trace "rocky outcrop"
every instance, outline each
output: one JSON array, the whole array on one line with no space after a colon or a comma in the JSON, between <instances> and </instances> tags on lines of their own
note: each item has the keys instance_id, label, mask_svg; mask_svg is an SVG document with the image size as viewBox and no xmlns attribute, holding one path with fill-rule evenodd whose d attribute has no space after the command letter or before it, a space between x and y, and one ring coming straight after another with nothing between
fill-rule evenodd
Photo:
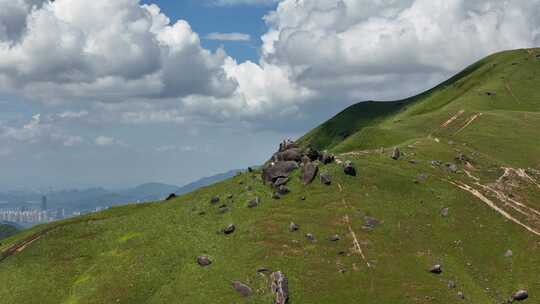
<instances>
[{"instance_id":1,"label":"rocky outcrop","mask_svg":"<svg viewBox=\"0 0 540 304\"><path fill-rule=\"evenodd\" d=\"M294 161L282 161L278 162L271 162L264 166L262 173L262 178L265 183L269 183L273 184L278 178L287 178L292 172L298 168L298 164Z\"/></svg>"},{"instance_id":2,"label":"rocky outcrop","mask_svg":"<svg viewBox=\"0 0 540 304\"><path fill-rule=\"evenodd\" d=\"M271 283L271 292L275 295L275 299L274 304L286 304L289 298L288 281L284 274L280 271L272 273L270 277Z\"/></svg>"},{"instance_id":3,"label":"rocky outcrop","mask_svg":"<svg viewBox=\"0 0 540 304\"><path fill-rule=\"evenodd\" d=\"M275 161L293 161L300 162L302 159L302 153L301 149L297 148L294 148L286 150L285 151L274 154L273 159Z\"/></svg>"},{"instance_id":4,"label":"rocky outcrop","mask_svg":"<svg viewBox=\"0 0 540 304\"><path fill-rule=\"evenodd\" d=\"M175 193L171 193L166 199L166 201L169 201L174 199L178 197L177 196Z\"/></svg>"}]
</instances>

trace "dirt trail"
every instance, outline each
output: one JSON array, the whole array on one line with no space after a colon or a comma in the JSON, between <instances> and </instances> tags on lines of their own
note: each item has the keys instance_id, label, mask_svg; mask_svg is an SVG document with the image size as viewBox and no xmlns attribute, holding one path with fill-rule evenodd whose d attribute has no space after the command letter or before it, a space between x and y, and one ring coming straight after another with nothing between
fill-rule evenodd
<instances>
[{"instance_id":1,"label":"dirt trail","mask_svg":"<svg viewBox=\"0 0 540 304\"><path fill-rule=\"evenodd\" d=\"M511 88L510 84L506 78L505 81L505 87L509 93L513 98L515 101L520 102L520 100L516 97Z\"/></svg>"},{"instance_id":2,"label":"dirt trail","mask_svg":"<svg viewBox=\"0 0 540 304\"><path fill-rule=\"evenodd\" d=\"M461 128L456 132L453 134L455 135L463 131L464 130L477 119L483 115L483 113L477 113L470 117L463 127Z\"/></svg>"},{"instance_id":3,"label":"dirt trail","mask_svg":"<svg viewBox=\"0 0 540 304\"><path fill-rule=\"evenodd\" d=\"M371 268L371 265L367 259L357 238L356 234L352 228L351 221L349 215L345 215L343 219L348 228L350 234L353 239L353 248L356 253L360 255L363 260L366 264L368 268ZM347 203L345 199L342 199L342 202L347 209L352 209L352 207ZM343 188L341 184L338 184L339 191L342 192Z\"/></svg>"},{"instance_id":4,"label":"dirt trail","mask_svg":"<svg viewBox=\"0 0 540 304\"><path fill-rule=\"evenodd\" d=\"M461 110L441 125L442 128L447 128L448 126L462 115L466 112L463 109Z\"/></svg>"},{"instance_id":5,"label":"dirt trail","mask_svg":"<svg viewBox=\"0 0 540 304\"><path fill-rule=\"evenodd\" d=\"M11 246L1 253L0 258L0 262L17 253L19 253L25 250L29 246L41 238L46 234L52 230L56 228L57 227L52 227L43 230L28 237Z\"/></svg>"},{"instance_id":6,"label":"dirt trail","mask_svg":"<svg viewBox=\"0 0 540 304\"><path fill-rule=\"evenodd\" d=\"M528 231L540 237L540 231L537 230L525 224L498 206L491 200L485 196L478 190L462 182L458 181L454 181L448 180L448 182L461 189L472 194L473 195L478 198L491 208L503 216L507 219L524 228Z\"/></svg>"}]
</instances>

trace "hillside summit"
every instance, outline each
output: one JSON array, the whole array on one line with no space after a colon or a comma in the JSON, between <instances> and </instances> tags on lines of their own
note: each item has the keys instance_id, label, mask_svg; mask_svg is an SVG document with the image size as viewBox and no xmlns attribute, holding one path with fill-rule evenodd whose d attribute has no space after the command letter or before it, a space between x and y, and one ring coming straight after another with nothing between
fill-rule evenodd
<instances>
[{"instance_id":1,"label":"hillside summit","mask_svg":"<svg viewBox=\"0 0 540 304\"><path fill-rule=\"evenodd\" d=\"M437 87L412 98L393 102L365 102L352 106L294 142L286 141L261 169L250 169L220 183L162 202L117 207L101 212L26 230L1 242L0 297L2 303L380 303L540 303L540 157L540 49L503 51L483 59Z\"/></svg>"}]
</instances>

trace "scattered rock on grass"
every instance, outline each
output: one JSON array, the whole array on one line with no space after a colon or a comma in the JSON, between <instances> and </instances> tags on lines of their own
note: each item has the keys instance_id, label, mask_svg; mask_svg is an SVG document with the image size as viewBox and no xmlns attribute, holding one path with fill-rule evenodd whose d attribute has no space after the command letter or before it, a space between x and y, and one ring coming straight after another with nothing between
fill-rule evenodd
<instances>
[{"instance_id":1,"label":"scattered rock on grass","mask_svg":"<svg viewBox=\"0 0 540 304\"><path fill-rule=\"evenodd\" d=\"M344 173L347 175L352 176L356 176L356 169L351 161L346 161L344 165Z\"/></svg>"},{"instance_id":2,"label":"scattered rock on grass","mask_svg":"<svg viewBox=\"0 0 540 304\"><path fill-rule=\"evenodd\" d=\"M272 199L277 200L281 199L281 195L277 192L274 192L272 195Z\"/></svg>"},{"instance_id":3,"label":"scattered rock on grass","mask_svg":"<svg viewBox=\"0 0 540 304\"><path fill-rule=\"evenodd\" d=\"M171 193L166 199L166 201L169 201L174 199L178 197L177 196L175 193Z\"/></svg>"},{"instance_id":4,"label":"scattered rock on grass","mask_svg":"<svg viewBox=\"0 0 540 304\"><path fill-rule=\"evenodd\" d=\"M461 300L465 299L464 293L460 291L457 293L458 298L463 299Z\"/></svg>"},{"instance_id":5,"label":"scattered rock on grass","mask_svg":"<svg viewBox=\"0 0 540 304\"><path fill-rule=\"evenodd\" d=\"M449 214L449 208L444 208L442 209L441 209L440 213L442 217L447 217Z\"/></svg>"},{"instance_id":6,"label":"scattered rock on grass","mask_svg":"<svg viewBox=\"0 0 540 304\"><path fill-rule=\"evenodd\" d=\"M452 163L448 163L447 162L446 167L450 172L455 173L458 171L458 168L456 164Z\"/></svg>"},{"instance_id":7,"label":"scattered rock on grass","mask_svg":"<svg viewBox=\"0 0 540 304\"><path fill-rule=\"evenodd\" d=\"M216 204L219 203L220 199L219 197L215 196L216 197L212 197L210 201L212 204Z\"/></svg>"},{"instance_id":8,"label":"scattered rock on grass","mask_svg":"<svg viewBox=\"0 0 540 304\"><path fill-rule=\"evenodd\" d=\"M340 240L340 236L337 234L335 234L328 237L329 242L330 241L335 242Z\"/></svg>"},{"instance_id":9,"label":"scattered rock on grass","mask_svg":"<svg viewBox=\"0 0 540 304\"><path fill-rule=\"evenodd\" d=\"M256 197L254 198L248 202L248 208L254 208L258 206L259 206L260 202L260 198L258 197Z\"/></svg>"},{"instance_id":10,"label":"scattered rock on grass","mask_svg":"<svg viewBox=\"0 0 540 304\"><path fill-rule=\"evenodd\" d=\"M449 289L453 289L457 287L456 283L453 281L449 281L448 283L448 287Z\"/></svg>"},{"instance_id":11,"label":"scattered rock on grass","mask_svg":"<svg viewBox=\"0 0 540 304\"><path fill-rule=\"evenodd\" d=\"M299 225L293 222L291 222L289 226L289 231L294 232L299 230L300 229Z\"/></svg>"},{"instance_id":12,"label":"scattered rock on grass","mask_svg":"<svg viewBox=\"0 0 540 304\"><path fill-rule=\"evenodd\" d=\"M333 162L335 158L334 157L333 155L325 151L326 152L322 152L319 156L319 161L324 164L329 164Z\"/></svg>"},{"instance_id":13,"label":"scattered rock on grass","mask_svg":"<svg viewBox=\"0 0 540 304\"><path fill-rule=\"evenodd\" d=\"M511 250L507 250L504 256L508 258L513 256L513 251Z\"/></svg>"},{"instance_id":14,"label":"scattered rock on grass","mask_svg":"<svg viewBox=\"0 0 540 304\"><path fill-rule=\"evenodd\" d=\"M239 293L244 297L248 297L249 296L253 293L251 288L245 284L239 281L233 281L232 283L232 287Z\"/></svg>"},{"instance_id":15,"label":"scattered rock on grass","mask_svg":"<svg viewBox=\"0 0 540 304\"><path fill-rule=\"evenodd\" d=\"M364 219L364 223L362 227L364 229L371 230L377 227L380 223L380 221L372 217L370 217L366 216Z\"/></svg>"},{"instance_id":16,"label":"scattered rock on grass","mask_svg":"<svg viewBox=\"0 0 540 304\"><path fill-rule=\"evenodd\" d=\"M401 156L401 152L399 148L397 147L395 147L392 154L392 159L397 160L399 160Z\"/></svg>"},{"instance_id":17,"label":"scattered rock on grass","mask_svg":"<svg viewBox=\"0 0 540 304\"><path fill-rule=\"evenodd\" d=\"M525 290L520 290L518 291L512 295L512 299L516 301L521 301L526 300L529 296L528 292Z\"/></svg>"},{"instance_id":18,"label":"scattered rock on grass","mask_svg":"<svg viewBox=\"0 0 540 304\"><path fill-rule=\"evenodd\" d=\"M223 229L223 233L227 235L231 234L235 232L236 228L234 224L231 224L229 225L225 228Z\"/></svg>"},{"instance_id":19,"label":"scattered rock on grass","mask_svg":"<svg viewBox=\"0 0 540 304\"><path fill-rule=\"evenodd\" d=\"M275 299L274 304L286 304L289 298L288 281L284 274L280 271L275 272L270 275L271 282L271 292L275 295Z\"/></svg>"},{"instance_id":20,"label":"scattered rock on grass","mask_svg":"<svg viewBox=\"0 0 540 304\"><path fill-rule=\"evenodd\" d=\"M201 266L205 267L210 265L212 264L212 260L207 256L199 256L197 259L197 263Z\"/></svg>"},{"instance_id":21,"label":"scattered rock on grass","mask_svg":"<svg viewBox=\"0 0 540 304\"><path fill-rule=\"evenodd\" d=\"M429 272L433 273L434 274L441 274L442 272L442 266L438 264L430 268Z\"/></svg>"},{"instance_id":22,"label":"scattered rock on grass","mask_svg":"<svg viewBox=\"0 0 540 304\"><path fill-rule=\"evenodd\" d=\"M313 241L311 242L315 241L315 238L313 234L309 233L308 232L305 236L308 241Z\"/></svg>"},{"instance_id":23,"label":"scattered rock on grass","mask_svg":"<svg viewBox=\"0 0 540 304\"><path fill-rule=\"evenodd\" d=\"M320 174L320 180L322 184L327 185L331 185L331 177L329 173L328 172L324 172Z\"/></svg>"}]
</instances>

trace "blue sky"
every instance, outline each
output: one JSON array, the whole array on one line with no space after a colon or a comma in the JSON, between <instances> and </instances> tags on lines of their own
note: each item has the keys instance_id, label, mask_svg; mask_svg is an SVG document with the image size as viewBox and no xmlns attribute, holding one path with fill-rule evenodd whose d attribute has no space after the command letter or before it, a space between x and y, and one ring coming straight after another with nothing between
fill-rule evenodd
<instances>
[{"instance_id":1,"label":"blue sky","mask_svg":"<svg viewBox=\"0 0 540 304\"><path fill-rule=\"evenodd\" d=\"M260 36L268 30L263 19L264 15L277 6L277 4L239 5L212 5L208 1L194 0L166 1L168 0L148 1L146 0L142 3L154 3L160 6L165 13L170 17L173 22L179 19L187 20L195 32L199 33L202 38L202 45L206 48L214 50L222 45L230 55L240 61L250 60L256 62L259 60L259 48L261 44ZM235 32L249 34L252 39L248 42L238 42L216 41L204 39L207 34L215 32L228 33Z\"/></svg>"},{"instance_id":2,"label":"blue sky","mask_svg":"<svg viewBox=\"0 0 540 304\"><path fill-rule=\"evenodd\" d=\"M158 6L148 6L138 0L0 0L0 169L0 190L21 189L76 188L97 186L120 188L154 181L182 185L202 177L264 163L283 139L298 137L349 105L366 100L393 100L410 96L436 85L482 57L501 50L540 46L540 0L499 1L423 0L374 1L370 0L185 0L151 2ZM273 16L268 25L263 16Z\"/></svg>"}]
</instances>

